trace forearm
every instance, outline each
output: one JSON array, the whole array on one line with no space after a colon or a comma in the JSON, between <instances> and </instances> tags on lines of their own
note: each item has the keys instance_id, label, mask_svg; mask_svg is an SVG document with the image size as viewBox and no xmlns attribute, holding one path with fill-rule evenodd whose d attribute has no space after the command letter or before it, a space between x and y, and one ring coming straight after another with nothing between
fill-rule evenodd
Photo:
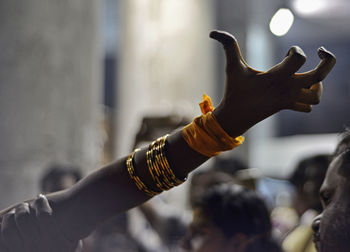
<instances>
[{"instance_id":1,"label":"forearm","mask_svg":"<svg viewBox=\"0 0 350 252\"><path fill-rule=\"evenodd\" d=\"M75 239L84 237L93 230L96 225L106 219L118 213L129 209L141 204L151 198L138 189L131 179L127 171L125 163L126 156L109 165L91 174L70 189L65 191L49 195L47 197L54 211L55 217L62 230L66 235ZM167 139L167 157L171 167L177 177L186 177L189 173L208 159L208 158L191 149L182 136L181 131L171 134ZM135 154L134 163L135 168L144 182L155 190L153 181L148 169L146 158L146 154L147 148L143 148Z\"/></svg>"}]
</instances>

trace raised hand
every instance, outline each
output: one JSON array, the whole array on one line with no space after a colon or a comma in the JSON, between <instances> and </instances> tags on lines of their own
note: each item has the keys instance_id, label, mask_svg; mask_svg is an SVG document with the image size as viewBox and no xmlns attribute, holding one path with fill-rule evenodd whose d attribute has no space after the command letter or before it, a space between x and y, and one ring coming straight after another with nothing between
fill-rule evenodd
<instances>
[{"instance_id":1,"label":"raised hand","mask_svg":"<svg viewBox=\"0 0 350 252\"><path fill-rule=\"evenodd\" d=\"M332 69L336 62L335 56L322 47L318 49L318 54L321 59L320 64L313 70L303 73L296 73L305 62L306 57L303 51L297 46L292 47L283 61L265 72L256 70L250 67L244 60L241 54L239 46L236 40L231 34L221 31L214 31L210 33L210 37L220 42L223 46L225 51L227 64L226 67L226 83L224 96L218 107L214 111L216 118L227 133L234 137L242 134L252 126L284 108L302 112L311 112L312 105L319 104L322 91L322 81Z\"/></svg>"},{"instance_id":2,"label":"raised hand","mask_svg":"<svg viewBox=\"0 0 350 252\"><path fill-rule=\"evenodd\" d=\"M36 198L0 212L0 251L18 252L74 251L78 244L77 240L93 230L97 224L101 223L116 214L129 209L146 201L150 198L139 191L130 178L125 166L125 156L91 174L69 189L46 196L41 195ZM223 44L226 54L227 61L225 94L219 105L213 113L223 128L233 137L240 135L255 124L282 109L290 109L306 112L311 111L311 105L319 103L322 90L321 80L329 73L335 63L335 57L324 49L319 49L319 55L322 61L314 70L306 73L297 74L296 71L305 63L305 55L299 47L292 47L287 56L282 62L266 72L257 71L248 66L242 58L239 47L233 36L227 33L215 31L209 35ZM167 154L172 168L179 177L185 177L190 172L209 158L190 148L184 139L181 131L168 136ZM135 165L147 184L153 184L152 176L148 173L147 156L147 148L143 148L135 157Z\"/></svg>"},{"instance_id":3,"label":"raised hand","mask_svg":"<svg viewBox=\"0 0 350 252\"><path fill-rule=\"evenodd\" d=\"M21 203L5 211L1 212L0 217L0 252L45 252L50 251L54 252L65 251L69 252L74 251L77 246L77 242L69 241L60 231L52 216L53 212L46 197L40 194L38 197L28 202Z\"/></svg>"}]
</instances>

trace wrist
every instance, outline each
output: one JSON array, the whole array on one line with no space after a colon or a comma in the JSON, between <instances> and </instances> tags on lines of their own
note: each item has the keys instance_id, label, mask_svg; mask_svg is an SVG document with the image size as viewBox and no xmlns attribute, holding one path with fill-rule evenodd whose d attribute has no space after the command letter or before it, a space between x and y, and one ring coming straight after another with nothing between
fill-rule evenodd
<instances>
[{"instance_id":1,"label":"wrist","mask_svg":"<svg viewBox=\"0 0 350 252\"><path fill-rule=\"evenodd\" d=\"M248 131L248 127L244 127L244 115L242 115L238 112L234 112L225 110L223 105L221 104L212 112L215 117L217 121L225 132L230 136L233 138L235 138L242 135L247 129Z\"/></svg>"}]
</instances>

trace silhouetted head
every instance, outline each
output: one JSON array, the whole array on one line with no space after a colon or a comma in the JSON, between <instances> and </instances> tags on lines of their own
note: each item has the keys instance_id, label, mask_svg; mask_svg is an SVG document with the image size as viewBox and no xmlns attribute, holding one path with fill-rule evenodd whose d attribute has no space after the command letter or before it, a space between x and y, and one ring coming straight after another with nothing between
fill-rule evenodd
<instances>
[{"instance_id":1,"label":"silhouetted head","mask_svg":"<svg viewBox=\"0 0 350 252\"><path fill-rule=\"evenodd\" d=\"M194 172L191 178L189 190L189 201L190 205L192 208L200 201L207 190L214 186L216 186L220 184L230 183L234 182L232 175L228 174L227 173L214 170L210 170L206 171Z\"/></svg>"},{"instance_id":2,"label":"silhouetted head","mask_svg":"<svg viewBox=\"0 0 350 252\"><path fill-rule=\"evenodd\" d=\"M248 252L267 251L271 252L280 251L279 247L271 240L271 224L268 210L264 202L255 192L247 190L240 186L223 184L209 189L202 199L196 205L194 209L193 220L183 244L185 249L189 251L220 251L224 252L233 251Z\"/></svg>"}]
</instances>

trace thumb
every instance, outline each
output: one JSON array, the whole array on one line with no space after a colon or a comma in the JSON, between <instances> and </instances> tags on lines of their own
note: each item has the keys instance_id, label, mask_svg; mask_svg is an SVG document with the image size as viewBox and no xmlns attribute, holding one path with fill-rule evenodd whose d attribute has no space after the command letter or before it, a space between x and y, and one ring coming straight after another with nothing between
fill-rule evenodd
<instances>
[{"instance_id":1,"label":"thumb","mask_svg":"<svg viewBox=\"0 0 350 252\"><path fill-rule=\"evenodd\" d=\"M244 65L247 65L244 60L241 54L241 51L237 41L234 36L227 32L223 31L214 31L210 32L209 37L216 40L222 44L224 48L227 62L228 66L233 65L231 66L240 65L240 63L244 63Z\"/></svg>"},{"instance_id":2,"label":"thumb","mask_svg":"<svg viewBox=\"0 0 350 252\"><path fill-rule=\"evenodd\" d=\"M37 217L46 218L52 215L53 210L52 209L46 197L42 194L40 194L33 203L32 206L35 210L36 214Z\"/></svg>"}]
</instances>

